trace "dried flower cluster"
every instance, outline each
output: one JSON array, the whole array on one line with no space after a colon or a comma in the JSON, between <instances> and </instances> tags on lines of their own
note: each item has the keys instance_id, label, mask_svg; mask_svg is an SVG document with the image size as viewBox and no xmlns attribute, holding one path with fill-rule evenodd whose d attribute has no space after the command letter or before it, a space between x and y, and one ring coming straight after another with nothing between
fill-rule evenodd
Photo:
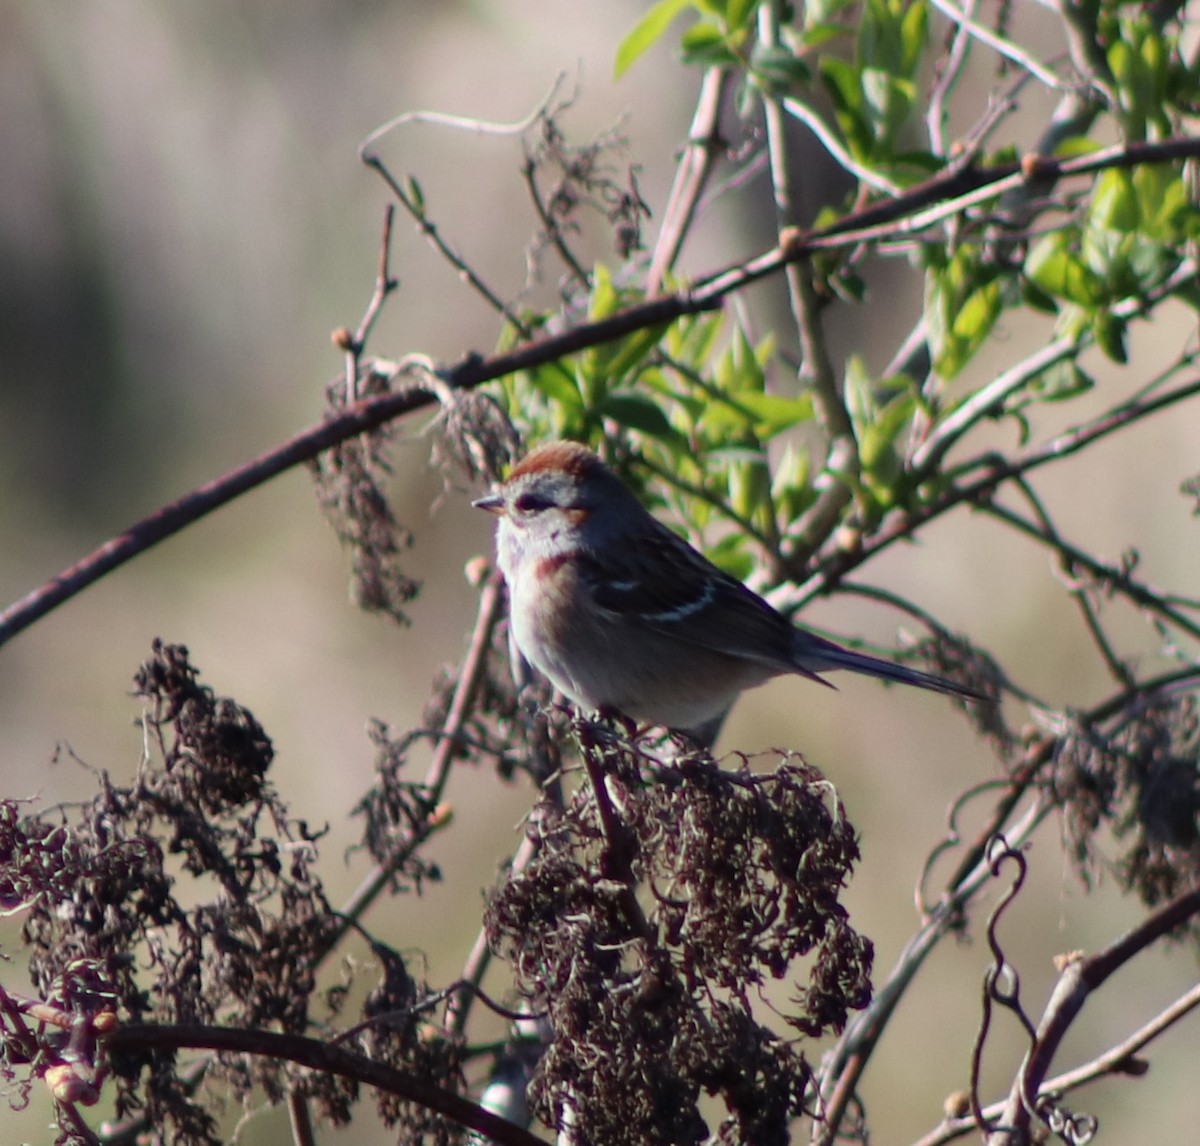
<instances>
[{"instance_id":1,"label":"dried flower cluster","mask_svg":"<svg viewBox=\"0 0 1200 1146\"><path fill-rule=\"evenodd\" d=\"M760 1022L754 1000L766 977L782 978L807 962L807 983L797 988L788 1024L809 1036L837 1030L869 998L870 943L851 928L839 896L858 853L853 830L834 794L817 770L788 755L770 775L722 771L708 756L687 756L647 778L648 762L636 743L581 724L583 751L606 778L602 794L583 786L564 810L543 806L536 821L537 859L496 893L486 915L494 949L512 962L521 988L536 1008L547 1012L554 1035L534 1077L531 1093L540 1117L558 1127L569 1125L576 1143L693 1143L710 1133L698 1105L701 1094L718 1095L727 1113L719 1132L722 1141L770 1144L788 1141L788 1121L804 1111L810 1071L798 1048ZM609 800L616 813L606 818L602 804Z\"/></svg>"},{"instance_id":2,"label":"dried flower cluster","mask_svg":"<svg viewBox=\"0 0 1200 1146\"><path fill-rule=\"evenodd\" d=\"M1129 709L1105 724L1080 725L1063 736L1051 783L1053 795L1062 807L1066 839L1081 874L1086 879L1095 865L1095 834L1105 826L1113 830L1122 848L1115 864L1123 886L1136 892L1149 907L1163 903L1200 881L1200 770L1197 766L1200 744L1193 698L1150 700L1139 697Z\"/></svg>"},{"instance_id":3,"label":"dried flower cluster","mask_svg":"<svg viewBox=\"0 0 1200 1146\"><path fill-rule=\"evenodd\" d=\"M0 895L6 910L23 912L30 972L39 999L32 1005L1 992L0 1064L19 1101L29 1093L31 1063L62 1103L94 1103L101 1083L111 1073L118 1119L136 1115L168 1142L209 1144L224 1140L213 1112L228 1101L279 1100L287 1093L305 1096L333 1123L348 1122L358 1085L335 1075L303 1071L269 1055L224 1053L177 1065L173 1050L126 1050L107 1056L103 1035L118 1025L148 1023L304 1034L342 1009L348 993L344 983L322 992L316 975L339 923L314 872L318 834L292 818L266 778L274 749L251 712L203 686L183 647L157 644L136 677L136 689L147 705L144 725L149 752L132 787L118 788L101 775L99 795L72 815L24 816L14 801L0 803ZM452 1046L419 1026L417 1004L425 995L394 951L371 944L383 978L365 1002L366 1017L388 1015L357 1038L376 1060L453 1087L459 1076ZM445 1125L422 1106L389 1100L380 1104L386 1122L438 1136ZM59 1142L77 1142L66 1119Z\"/></svg>"}]
</instances>

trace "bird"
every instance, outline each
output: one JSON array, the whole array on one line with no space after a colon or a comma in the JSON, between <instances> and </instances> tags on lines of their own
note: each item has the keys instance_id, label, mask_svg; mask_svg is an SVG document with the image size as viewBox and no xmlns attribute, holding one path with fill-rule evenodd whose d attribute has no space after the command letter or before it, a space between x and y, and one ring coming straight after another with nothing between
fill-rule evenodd
<instances>
[{"instance_id":1,"label":"bird","mask_svg":"<svg viewBox=\"0 0 1200 1146\"><path fill-rule=\"evenodd\" d=\"M980 693L952 681L848 649L796 625L755 592L719 568L645 509L634 493L590 448L564 439L539 446L518 461L494 491L471 504L496 516L496 560L508 589L510 640L523 659L582 710L620 714L639 724L657 725L686 736L699 747L711 747L729 710L743 692L784 674L796 674L832 687L818 674L843 669L966 699L983 699Z\"/></svg>"}]
</instances>

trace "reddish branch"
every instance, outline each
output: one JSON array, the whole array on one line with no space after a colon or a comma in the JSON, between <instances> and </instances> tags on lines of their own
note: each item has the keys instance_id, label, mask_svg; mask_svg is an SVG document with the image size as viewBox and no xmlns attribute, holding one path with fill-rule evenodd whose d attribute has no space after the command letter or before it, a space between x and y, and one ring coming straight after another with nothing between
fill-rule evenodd
<instances>
[{"instance_id":1,"label":"reddish branch","mask_svg":"<svg viewBox=\"0 0 1200 1146\"><path fill-rule=\"evenodd\" d=\"M545 1146L537 1137L461 1096L434 1086L421 1079L325 1041L278 1032L193 1025L131 1024L119 1027L107 1037L112 1050L195 1049L259 1055L293 1063L370 1086L418 1104L503 1146Z\"/></svg>"},{"instance_id":2,"label":"reddish branch","mask_svg":"<svg viewBox=\"0 0 1200 1146\"><path fill-rule=\"evenodd\" d=\"M967 210L1027 180L1076 176L1106 169L1200 157L1200 139L1173 139L1158 143L1121 145L1089 156L1061 161L1039 156L1026 157L1022 162L985 168L969 165L948 171L898 196L849 214L827 229L805 233L789 232L781 246L758 257L710 275L693 288L656 298L611 316L487 359L473 354L440 374L449 391L465 390L683 317L719 308L725 297L819 250L850 246L886 236L906 219L930 226L935 219L920 216L932 204L940 205L939 217ZM150 514L0 613L0 645L114 569L245 492L353 436L436 404L439 396L431 386L411 385L400 391L358 402L257 458Z\"/></svg>"}]
</instances>

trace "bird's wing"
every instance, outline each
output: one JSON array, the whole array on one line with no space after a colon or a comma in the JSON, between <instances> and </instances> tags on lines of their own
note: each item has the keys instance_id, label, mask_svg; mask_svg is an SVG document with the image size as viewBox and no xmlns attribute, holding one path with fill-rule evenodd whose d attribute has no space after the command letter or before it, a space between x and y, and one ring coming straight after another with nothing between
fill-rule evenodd
<instances>
[{"instance_id":1,"label":"bird's wing","mask_svg":"<svg viewBox=\"0 0 1200 1146\"><path fill-rule=\"evenodd\" d=\"M780 672L795 672L828 685L818 673L843 669L974 700L987 699L979 690L869 655L856 652L796 626L755 593L719 569L658 522L657 528L623 542L619 551L594 550L581 555L580 575L598 610L634 628L640 626L691 646L709 649L758 663Z\"/></svg>"},{"instance_id":2,"label":"bird's wing","mask_svg":"<svg viewBox=\"0 0 1200 1146\"><path fill-rule=\"evenodd\" d=\"M580 574L597 608L632 625L639 625L694 646L708 648L787 671L795 669L794 653L795 627L765 601L725 573L659 523L658 529L621 542L617 552L595 550L582 555Z\"/></svg>"}]
</instances>

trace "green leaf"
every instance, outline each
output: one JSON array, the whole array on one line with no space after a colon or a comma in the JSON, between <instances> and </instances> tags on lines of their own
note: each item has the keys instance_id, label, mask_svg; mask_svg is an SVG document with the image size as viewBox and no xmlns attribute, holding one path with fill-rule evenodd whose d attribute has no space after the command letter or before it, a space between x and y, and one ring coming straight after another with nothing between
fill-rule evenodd
<instances>
[{"instance_id":1,"label":"green leaf","mask_svg":"<svg viewBox=\"0 0 1200 1146\"><path fill-rule=\"evenodd\" d=\"M706 21L701 21L689 28L681 38L681 44L683 61L687 64L710 66L741 67L745 63L734 49L727 34L716 24Z\"/></svg>"},{"instance_id":2,"label":"green leaf","mask_svg":"<svg viewBox=\"0 0 1200 1146\"><path fill-rule=\"evenodd\" d=\"M1169 241L1177 241L1183 238L1191 223L1192 238L1195 234L1195 225L1200 216L1184 181L1180 168L1167 164L1142 165L1133 172L1132 183L1136 193L1142 219L1146 221L1144 234Z\"/></svg>"},{"instance_id":3,"label":"green leaf","mask_svg":"<svg viewBox=\"0 0 1200 1146\"><path fill-rule=\"evenodd\" d=\"M749 551L745 535L739 532L732 532L724 536L712 546L706 548L706 556L723 571L743 582L754 572L758 563L754 555Z\"/></svg>"},{"instance_id":4,"label":"green leaf","mask_svg":"<svg viewBox=\"0 0 1200 1146\"><path fill-rule=\"evenodd\" d=\"M589 302L589 317L592 321L607 317L618 308L618 295L609 270L604 264L596 264L593 270L593 279L591 295Z\"/></svg>"},{"instance_id":5,"label":"green leaf","mask_svg":"<svg viewBox=\"0 0 1200 1146\"><path fill-rule=\"evenodd\" d=\"M901 23L901 43L903 55L903 66L905 74L911 76L918 66L925 45L928 22L928 11L927 6L924 2L907 4Z\"/></svg>"},{"instance_id":6,"label":"green leaf","mask_svg":"<svg viewBox=\"0 0 1200 1146\"><path fill-rule=\"evenodd\" d=\"M1073 135L1065 138L1057 144L1054 150L1054 157L1062 159L1090 156L1100 150L1100 144L1086 136Z\"/></svg>"},{"instance_id":7,"label":"green leaf","mask_svg":"<svg viewBox=\"0 0 1200 1146\"><path fill-rule=\"evenodd\" d=\"M528 372L528 378L533 387L552 401L572 412L582 409L583 404L580 392L571 375L563 370L560 364L551 363Z\"/></svg>"},{"instance_id":8,"label":"green leaf","mask_svg":"<svg viewBox=\"0 0 1200 1146\"><path fill-rule=\"evenodd\" d=\"M728 473L729 503L736 514L745 519L753 519L766 503L769 492L769 473L762 456L758 455L736 460L730 465Z\"/></svg>"},{"instance_id":9,"label":"green leaf","mask_svg":"<svg viewBox=\"0 0 1200 1146\"><path fill-rule=\"evenodd\" d=\"M1047 314L1054 315L1058 313L1058 306L1052 297L1023 275L1020 284L1022 301L1032 309Z\"/></svg>"},{"instance_id":10,"label":"green leaf","mask_svg":"<svg viewBox=\"0 0 1200 1146\"><path fill-rule=\"evenodd\" d=\"M619 44L614 64L614 78L619 79L640 56L662 37L670 23L684 10L691 6L690 0L658 0L637 23Z\"/></svg>"},{"instance_id":11,"label":"green leaf","mask_svg":"<svg viewBox=\"0 0 1200 1146\"><path fill-rule=\"evenodd\" d=\"M1129 171L1111 169L1102 173L1098 179L1092 201L1089 221L1095 225L1126 233L1136 231L1141 221L1138 199Z\"/></svg>"},{"instance_id":12,"label":"green leaf","mask_svg":"<svg viewBox=\"0 0 1200 1146\"><path fill-rule=\"evenodd\" d=\"M760 0L728 0L725 13L725 23L730 32L738 32L748 29L751 21L759 5Z\"/></svg>"},{"instance_id":13,"label":"green leaf","mask_svg":"<svg viewBox=\"0 0 1200 1146\"><path fill-rule=\"evenodd\" d=\"M830 56L820 60L819 71L827 92L834 107L836 121L850 151L858 157L868 156L874 143L868 119L864 112L864 99L857 71L844 61Z\"/></svg>"},{"instance_id":14,"label":"green leaf","mask_svg":"<svg viewBox=\"0 0 1200 1146\"><path fill-rule=\"evenodd\" d=\"M612 419L621 425L654 438L677 444L681 443L681 437L671 425L665 414L658 404L643 395L630 393L609 393L597 404L596 411L601 415Z\"/></svg>"},{"instance_id":15,"label":"green leaf","mask_svg":"<svg viewBox=\"0 0 1200 1146\"><path fill-rule=\"evenodd\" d=\"M835 109L841 113L857 115L863 103L863 98L857 70L846 61L830 55L821 59L819 65L820 74L835 105Z\"/></svg>"},{"instance_id":16,"label":"green leaf","mask_svg":"<svg viewBox=\"0 0 1200 1146\"><path fill-rule=\"evenodd\" d=\"M1107 55L1108 64L1115 80L1122 86L1127 85L1132 77L1134 54L1130 46L1122 40L1117 40L1109 48Z\"/></svg>"},{"instance_id":17,"label":"green leaf","mask_svg":"<svg viewBox=\"0 0 1200 1146\"><path fill-rule=\"evenodd\" d=\"M844 397L847 409L855 428L856 433L860 433L876 416L878 405L875 398L875 380L866 367L865 361L860 354L851 354L846 363L844 379Z\"/></svg>"},{"instance_id":18,"label":"green leaf","mask_svg":"<svg viewBox=\"0 0 1200 1146\"><path fill-rule=\"evenodd\" d=\"M810 51L832 41L842 39L845 35L845 29L834 23L824 22L807 23L802 35L803 46ZM810 3L805 5L805 15L807 20L812 14L814 6Z\"/></svg>"},{"instance_id":19,"label":"green leaf","mask_svg":"<svg viewBox=\"0 0 1200 1146\"><path fill-rule=\"evenodd\" d=\"M1074 397L1091 389L1096 385L1094 379L1080 368L1074 360L1069 359L1056 364L1040 374L1034 381L1034 387L1045 401L1063 401Z\"/></svg>"},{"instance_id":20,"label":"green leaf","mask_svg":"<svg viewBox=\"0 0 1200 1146\"><path fill-rule=\"evenodd\" d=\"M1127 335L1127 322L1113 315L1112 311L1102 308L1097 311L1093 321L1093 332L1098 346L1111 360L1121 365L1128 364L1128 357L1126 341Z\"/></svg>"},{"instance_id":21,"label":"green leaf","mask_svg":"<svg viewBox=\"0 0 1200 1146\"><path fill-rule=\"evenodd\" d=\"M663 323L637 331L620 341L615 348L615 352L606 360L605 369L610 382L614 382L626 378L642 365L652 349L657 345L664 334L668 324Z\"/></svg>"},{"instance_id":22,"label":"green leaf","mask_svg":"<svg viewBox=\"0 0 1200 1146\"><path fill-rule=\"evenodd\" d=\"M414 176L410 175L406 177L405 186L406 195L410 202L410 206L417 219L423 219L425 215L425 200L422 188Z\"/></svg>"},{"instance_id":23,"label":"green leaf","mask_svg":"<svg viewBox=\"0 0 1200 1146\"><path fill-rule=\"evenodd\" d=\"M844 30L834 22L839 15L857 4L857 0L811 0L803 6L803 17L806 31L810 28L816 26L822 26L834 28L838 36L844 35Z\"/></svg>"},{"instance_id":24,"label":"green leaf","mask_svg":"<svg viewBox=\"0 0 1200 1146\"><path fill-rule=\"evenodd\" d=\"M786 430L811 421L814 415L811 393L793 397L764 393L741 393L736 396L737 405L752 413L755 419L754 430L757 437L770 438Z\"/></svg>"},{"instance_id":25,"label":"green leaf","mask_svg":"<svg viewBox=\"0 0 1200 1146\"><path fill-rule=\"evenodd\" d=\"M880 411L879 416L860 434L859 455L864 472L873 474L888 483L894 480L898 467L898 459L894 447L897 437L907 426L916 408L914 396L909 393L895 395Z\"/></svg>"},{"instance_id":26,"label":"green leaf","mask_svg":"<svg viewBox=\"0 0 1200 1146\"><path fill-rule=\"evenodd\" d=\"M1067 234L1060 231L1045 236L1033 245L1026 260L1025 272L1031 280L1049 294L1086 307L1097 305L1101 299L1101 285L1096 276L1068 246L1069 240Z\"/></svg>"},{"instance_id":27,"label":"green leaf","mask_svg":"<svg viewBox=\"0 0 1200 1146\"><path fill-rule=\"evenodd\" d=\"M811 78L811 73L807 65L792 52L785 47L772 45L762 48L756 47L752 54L751 65L755 75L763 86L786 93L796 87L807 84Z\"/></svg>"},{"instance_id":28,"label":"green leaf","mask_svg":"<svg viewBox=\"0 0 1200 1146\"><path fill-rule=\"evenodd\" d=\"M953 378L967 363L986 339L1003 308L1004 300L1001 281L992 269L981 266L980 252L975 248L963 246L939 269L932 260L927 277L925 316L936 371L946 379Z\"/></svg>"},{"instance_id":29,"label":"green leaf","mask_svg":"<svg viewBox=\"0 0 1200 1146\"><path fill-rule=\"evenodd\" d=\"M952 332L955 339L969 347L968 356L974 353L987 337L1002 309L1002 299L999 280L993 280L972 292L961 306L952 323Z\"/></svg>"}]
</instances>

